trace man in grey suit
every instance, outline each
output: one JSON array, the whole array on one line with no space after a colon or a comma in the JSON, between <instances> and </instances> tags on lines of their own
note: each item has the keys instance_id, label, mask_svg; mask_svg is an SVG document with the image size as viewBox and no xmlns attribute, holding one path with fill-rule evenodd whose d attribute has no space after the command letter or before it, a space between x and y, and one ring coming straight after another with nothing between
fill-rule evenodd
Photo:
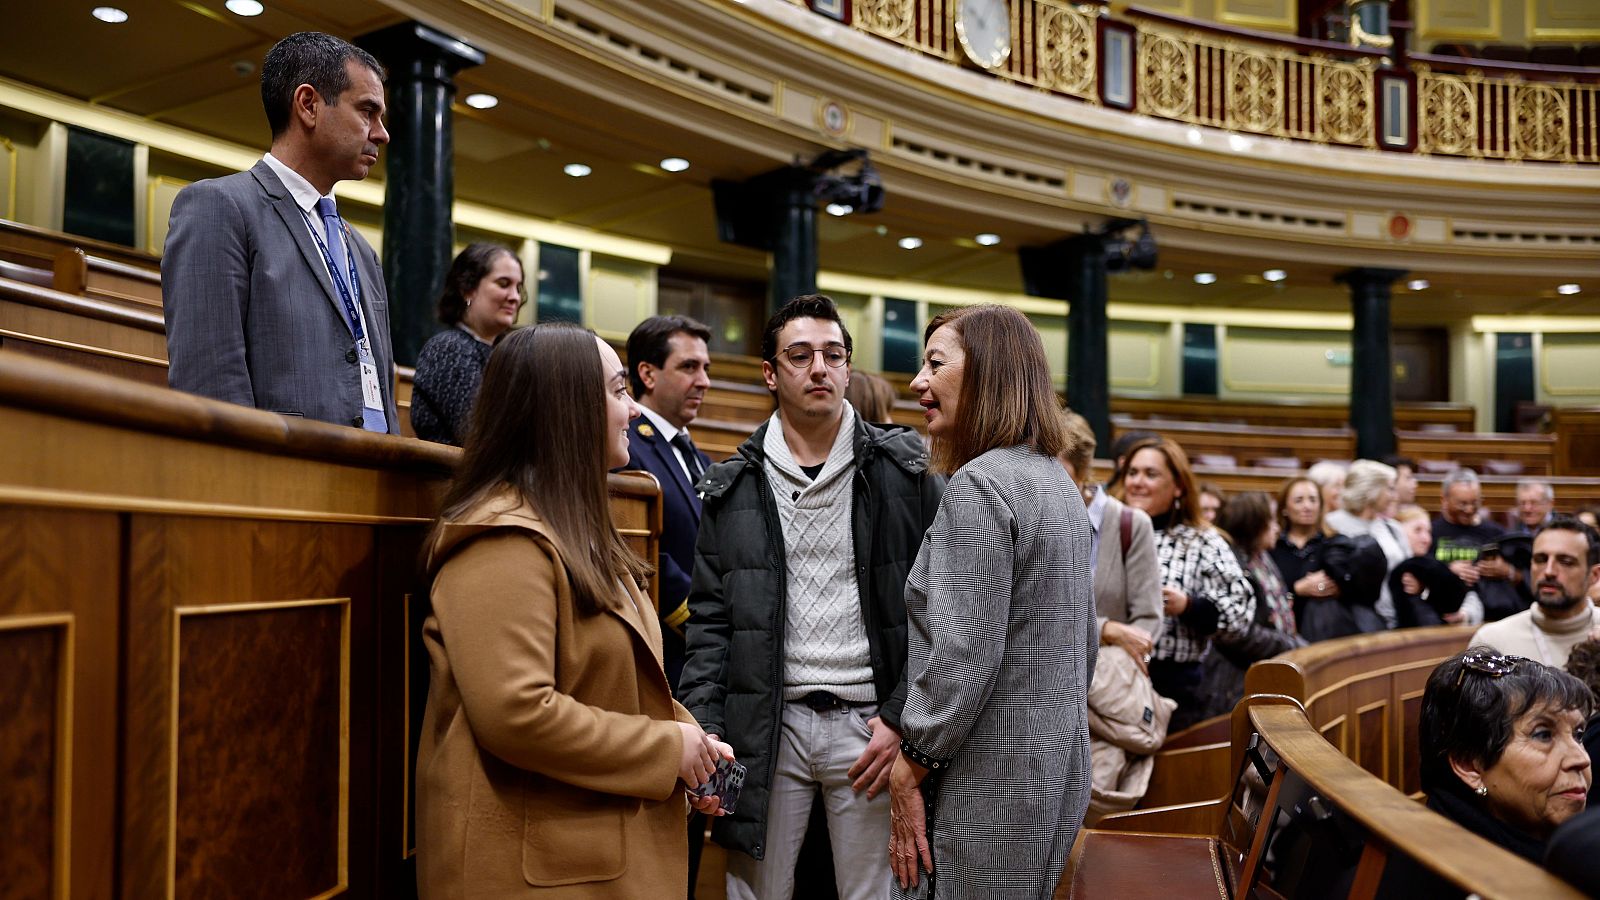
<instances>
[{"instance_id":1,"label":"man in grey suit","mask_svg":"<svg viewBox=\"0 0 1600 900\"><path fill-rule=\"evenodd\" d=\"M368 53L328 34L304 32L287 37L269 51L261 69L262 98L272 135L271 151L248 171L192 184L179 193L173 206L161 269L172 388L285 414L389 433L398 433L386 296L379 260L369 245L339 217L331 192L338 181L365 178L385 143L383 69Z\"/></svg>"}]
</instances>

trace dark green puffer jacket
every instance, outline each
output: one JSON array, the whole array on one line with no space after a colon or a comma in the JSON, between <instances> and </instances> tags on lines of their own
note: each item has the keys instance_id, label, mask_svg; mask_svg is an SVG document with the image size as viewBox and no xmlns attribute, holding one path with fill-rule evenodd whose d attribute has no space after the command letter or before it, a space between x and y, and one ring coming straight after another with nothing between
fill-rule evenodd
<instances>
[{"instance_id":1,"label":"dark green puffer jacket","mask_svg":"<svg viewBox=\"0 0 1600 900\"><path fill-rule=\"evenodd\" d=\"M728 460L710 467L697 486L705 494L689 602L691 616L686 626L686 660L679 687L681 700L704 728L727 739L748 771L734 814L714 820L713 838L724 847L764 858L767 809L782 708L786 575L783 534L764 468L763 442L768 426L763 424ZM855 417L852 530L857 576L881 718L897 730L904 701L907 646L904 583L937 509L945 480L927 472L928 455L919 435L908 427L871 425Z\"/></svg>"}]
</instances>

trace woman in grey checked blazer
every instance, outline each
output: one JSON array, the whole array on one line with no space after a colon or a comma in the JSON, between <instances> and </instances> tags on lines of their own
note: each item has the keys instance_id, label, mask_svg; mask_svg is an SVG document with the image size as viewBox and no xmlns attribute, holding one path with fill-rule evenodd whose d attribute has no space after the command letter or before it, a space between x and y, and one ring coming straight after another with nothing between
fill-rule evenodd
<instances>
[{"instance_id":1,"label":"woman in grey checked blazer","mask_svg":"<svg viewBox=\"0 0 1600 900\"><path fill-rule=\"evenodd\" d=\"M1021 313L985 305L939 316L927 326L924 366L912 383L925 409L936 468L953 474L907 583L908 659L901 751L892 769L890 858L901 897L1046 900L1052 896L1089 802L1091 770L1086 705L1097 639L1091 581L1090 528L1082 500L1056 456L1068 441L1053 392L1041 339Z\"/></svg>"}]
</instances>

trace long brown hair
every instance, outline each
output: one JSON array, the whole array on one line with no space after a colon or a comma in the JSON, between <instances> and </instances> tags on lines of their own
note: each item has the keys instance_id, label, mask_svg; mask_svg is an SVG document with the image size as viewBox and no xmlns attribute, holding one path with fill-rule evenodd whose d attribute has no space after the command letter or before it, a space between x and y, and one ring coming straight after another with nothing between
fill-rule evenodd
<instances>
[{"instance_id":1,"label":"long brown hair","mask_svg":"<svg viewBox=\"0 0 1600 900\"><path fill-rule=\"evenodd\" d=\"M1110 488L1113 496L1120 500L1125 500L1127 473L1134 457L1143 449L1153 449L1163 456L1170 475L1181 493L1174 505L1175 521L1197 529L1208 528L1202 517L1197 484L1186 453L1177 442L1158 436L1137 441L1130 446ZM1160 515L1161 511L1152 512L1152 517Z\"/></svg>"},{"instance_id":2,"label":"long brown hair","mask_svg":"<svg viewBox=\"0 0 1600 900\"><path fill-rule=\"evenodd\" d=\"M568 324L546 324L515 330L500 340L490 357L471 418L472 424L457 473L446 496L437 528L463 515L508 485L540 515L560 553L579 608L590 613L618 605L617 578L641 580L650 569L626 544L611 520L607 488L606 386L596 339L592 331Z\"/></svg>"},{"instance_id":3,"label":"long brown hair","mask_svg":"<svg viewBox=\"0 0 1600 900\"><path fill-rule=\"evenodd\" d=\"M1041 338L1027 318L1017 310L1000 305L980 305L940 314L926 325L924 345L938 329L948 324L958 337L965 357L957 406L960 411L949 436L932 441L932 461L934 470L949 474L991 449L1028 444L1044 456L1057 457L1068 443Z\"/></svg>"}]
</instances>

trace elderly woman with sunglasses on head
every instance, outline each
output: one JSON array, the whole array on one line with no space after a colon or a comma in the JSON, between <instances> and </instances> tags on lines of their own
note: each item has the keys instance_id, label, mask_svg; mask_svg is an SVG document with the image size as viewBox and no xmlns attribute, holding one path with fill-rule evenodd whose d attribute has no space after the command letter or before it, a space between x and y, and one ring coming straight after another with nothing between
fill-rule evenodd
<instances>
[{"instance_id":1,"label":"elderly woman with sunglasses on head","mask_svg":"<svg viewBox=\"0 0 1600 900\"><path fill-rule=\"evenodd\" d=\"M1521 657L1499 655L1485 647L1475 647L1442 662L1431 675L1425 689L1420 716L1421 781L1429 808L1496 845L1538 864L1543 860L1546 842L1555 828L1583 811L1591 779L1590 760L1580 738L1594 702L1587 685L1565 672ZM1460 897L1463 893L1403 857L1389 865L1379 895L1387 897Z\"/></svg>"}]
</instances>

